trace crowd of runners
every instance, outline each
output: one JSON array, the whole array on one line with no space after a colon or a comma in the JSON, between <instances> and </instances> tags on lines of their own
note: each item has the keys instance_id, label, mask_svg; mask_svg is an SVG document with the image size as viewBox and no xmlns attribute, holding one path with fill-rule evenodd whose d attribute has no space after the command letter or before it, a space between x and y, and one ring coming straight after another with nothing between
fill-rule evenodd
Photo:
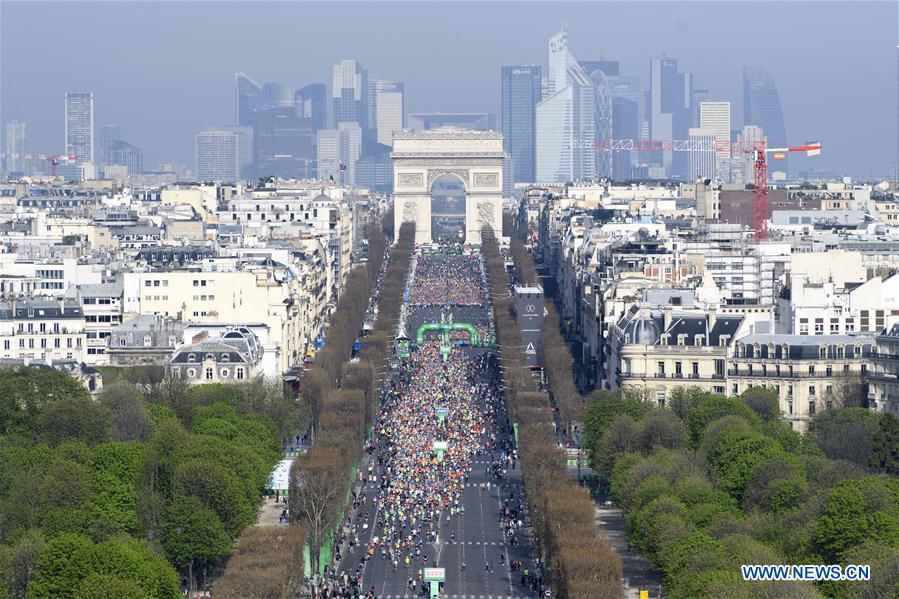
<instances>
[{"instance_id":1,"label":"crowd of runners","mask_svg":"<svg viewBox=\"0 0 899 599\"><path fill-rule=\"evenodd\" d=\"M480 306L484 304L485 297L480 272L480 255L451 254L447 255L432 255L426 254L419 257L414 274L414 284L410 290L409 303L412 306L441 305L447 304L458 306Z\"/></svg>"}]
</instances>

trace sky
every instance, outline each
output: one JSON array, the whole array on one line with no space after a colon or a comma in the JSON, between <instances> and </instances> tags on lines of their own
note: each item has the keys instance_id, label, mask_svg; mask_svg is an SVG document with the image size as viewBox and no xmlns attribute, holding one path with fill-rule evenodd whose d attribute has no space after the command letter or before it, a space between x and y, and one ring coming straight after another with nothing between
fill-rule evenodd
<instances>
[{"instance_id":1,"label":"sky","mask_svg":"<svg viewBox=\"0 0 899 599\"><path fill-rule=\"evenodd\" d=\"M731 100L733 130L742 126L742 66L759 66L771 73L779 90L790 144L819 139L825 147L821 157L791 159L791 170L812 167L859 176L886 176L897 161L897 1L611 2L136 2L57 2L0 0L0 122L16 119L27 123L29 152L62 153L65 91L92 91L95 99L95 127L111 123L121 125L123 139L143 149L145 170L169 161L193 167L193 134L206 127L235 124L234 72L244 72L258 82L277 81L295 88L314 82L330 83L331 65L343 58L356 58L372 75L405 82L407 112L500 112L500 66L514 64L546 64L546 40L565 23L570 51L578 60L620 60L622 74L639 74L648 90L649 59L664 55L678 59L680 70L694 72L696 88L710 89L710 100Z\"/></svg>"}]
</instances>

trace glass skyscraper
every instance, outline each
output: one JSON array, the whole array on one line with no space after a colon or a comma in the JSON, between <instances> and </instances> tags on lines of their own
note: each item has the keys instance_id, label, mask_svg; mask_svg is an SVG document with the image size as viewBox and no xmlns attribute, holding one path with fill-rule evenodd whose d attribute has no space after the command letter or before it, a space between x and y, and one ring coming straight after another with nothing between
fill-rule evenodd
<instances>
[{"instance_id":1,"label":"glass skyscraper","mask_svg":"<svg viewBox=\"0 0 899 599\"><path fill-rule=\"evenodd\" d=\"M327 126L326 115L326 96L327 92L326 85L322 83L315 83L306 86L297 91L295 95L295 104L297 108L299 116L311 119L313 130L316 131L323 129Z\"/></svg>"},{"instance_id":2,"label":"glass skyscraper","mask_svg":"<svg viewBox=\"0 0 899 599\"><path fill-rule=\"evenodd\" d=\"M87 163L94 163L94 115L93 94L89 92L70 92L65 94L65 151L68 156L77 156L76 165Z\"/></svg>"},{"instance_id":3,"label":"glass skyscraper","mask_svg":"<svg viewBox=\"0 0 899 599\"><path fill-rule=\"evenodd\" d=\"M782 147L787 145L787 136L778 91L771 76L765 70L755 67L743 67L744 114L743 125L755 125L760 127L770 146L775 147ZM776 159L769 153L768 158L769 173L775 171L782 171L788 174L788 162L786 158Z\"/></svg>"},{"instance_id":4,"label":"glass skyscraper","mask_svg":"<svg viewBox=\"0 0 899 599\"><path fill-rule=\"evenodd\" d=\"M535 179L540 182L564 182L594 179L596 175L596 120L595 85L578 64L567 49L567 34L564 29L549 39L548 47L548 64L549 70L546 88L548 94L536 107L536 174Z\"/></svg>"},{"instance_id":5,"label":"glass skyscraper","mask_svg":"<svg viewBox=\"0 0 899 599\"><path fill-rule=\"evenodd\" d=\"M256 175L262 177L274 176L284 178L308 178L312 176L315 157L314 148L315 134L311 119L299 115L297 106L274 106L257 110L254 132Z\"/></svg>"},{"instance_id":6,"label":"glass skyscraper","mask_svg":"<svg viewBox=\"0 0 899 599\"><path fill-rule=\"evenodd\" d=\"M504 149L511 156L514 182L532 182L536 180L535 173L536 106L541 100L541 84L542 70L540 66L528 65L502 66L501 76L502 110L501 114Z\"/></svg>"},{"instance_id":7,"label":"glass skyscraper","mask_svg":"<svg viewBox=\"0 0 899 599\"><path fill-rule=\"evenodd\" d=\"M263 87L243 73L236 73L235 77L236 95L237 125L252 127L254 123L255 116L255 112L264 102Z\"/></svg>"},{"instance_id":8,"label":"glass skyscraper","mask_svg":"<svg viewBox=\"0 0 899 599\"><path fill-rule=\"evenodd\" d=\"M198 133L195 137L195 175L199 181L234 182L239 180L239 138L237 133L231 130L219 129L209 129Z\"/></svg>"},{"instance_id":9,"label":"glass skyscraper","mask_svg":"<svg viewBox=\"0 0 899 599\"><path fill-rule=\"evenodd\" d=\"M368 73L356 60L345 59L332 66L332 103L333 107L332 118L333 127L337 128L340 122L356 122L364 129L368 127L367 119L368 105Z\"/></svg>"}]
</instances>

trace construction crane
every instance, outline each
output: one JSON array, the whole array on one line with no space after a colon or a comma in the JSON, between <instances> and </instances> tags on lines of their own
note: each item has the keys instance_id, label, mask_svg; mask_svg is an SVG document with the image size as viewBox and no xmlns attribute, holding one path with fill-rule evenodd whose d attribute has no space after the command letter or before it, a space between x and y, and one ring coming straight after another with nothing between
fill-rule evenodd
<instances>
[{"instance_id":1,"label":"construction crane","mask_svg":"<svg viewBox=\"0 0 899 599\"><path fill-rule=\"evenodd\" d=\"M787 152L804 152L809 156L820 155L823 145L819 142L810 142L800 146L786 147L768 147L767 141L747 141L689 140L616 139L610 139L596 144L597 151L663 151L686 152L712 152L730 155L747 154L753 163L753 219L755 238L760 241L767 240L767 154L773 154L774 159L784 159Z\"/></svg>"},{"instance_id":2,"label":"construction crane","mask_svg":"<svg viewBox=\"0 0 899 599\"><path fill-rule=\"evenodd\" d=\"M21 153L0 153L0 158L7 159L13 159L34 160L47 161L50 165L50 174L55 177L57 172L57 166L60 164L66 164L76 161L78 157L73 155L43 154Z\"/></svg>"}]
</instances>

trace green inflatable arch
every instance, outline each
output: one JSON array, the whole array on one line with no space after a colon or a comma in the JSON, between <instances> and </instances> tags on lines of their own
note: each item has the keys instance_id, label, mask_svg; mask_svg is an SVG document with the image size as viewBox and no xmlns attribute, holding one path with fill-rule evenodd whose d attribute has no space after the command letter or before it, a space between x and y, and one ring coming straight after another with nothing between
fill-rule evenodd
<instances>
[{"instance_id":1,"label":"green inflatable arch","mask_svg":"<svg viewBox=\"0 0 899 599\"><path fill-rule=\"evenodd\" d=\"M416 341L419 345L423 343L425 335L428 331L438 331L442 333L444 344L449 344L452 330L462 330L468 332L470 340L471 346L480 346L480 341L478 331L474 326L468 323L424 323L417 329L416 336Z\"/></svg>"}]
</instances>

